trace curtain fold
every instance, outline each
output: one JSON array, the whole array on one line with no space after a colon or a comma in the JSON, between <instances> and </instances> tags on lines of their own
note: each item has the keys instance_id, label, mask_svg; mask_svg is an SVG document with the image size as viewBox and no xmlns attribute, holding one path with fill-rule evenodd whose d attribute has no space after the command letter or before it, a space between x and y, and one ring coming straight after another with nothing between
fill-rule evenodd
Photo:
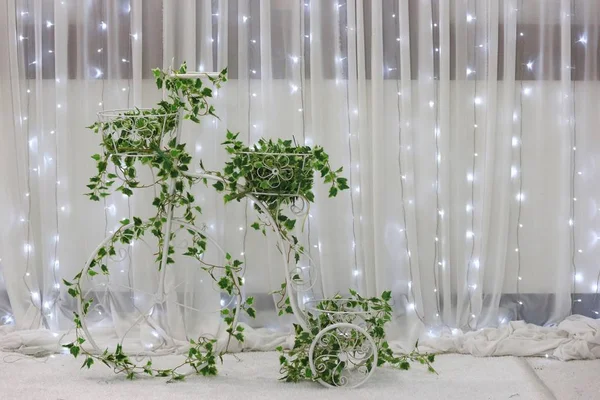
<instances>
[{"instance_id":1,"label":"curtain fold","mask_svg":"<svg viewBox=\"0 0 600 400\"><path fill-rule=\"evenodd\" d=\"M146 191L128 199L116 193L96 204L83 196L100 140L87 129L101 110L153 106L163 95L154 87L151 68L177 66L186 60L189 70L213 71L228 67L229 80L213 99L220 119L205 118L200 126L183 125L182 137L198 169L200 159L208 169L220 169L227 157L221 146L226 130L239 131L243 141L253 145L260 137L293 139L302 144L324 146L334 166L342 166L352 188L329 200L327 187L317 183L314 203L299 235L310 256L301 258L300 268L312 263L318 272L313 290L298 295L300 303L355 289L370 297L392 289L395 319L394 337L409 342L426 331L432 348L461 350L450 335L492 327L503 333L534 325L556 326L574 313L596 319L600 312L598 251L598 157L600 146L595 130L600 121L597 109L600 7L594 0L381 0L97 0L10 0L0 7L1 38L0 85L1 130L0 161L0 323L8 330L48 329L52 332L68 332L75 307L62 282L79 272L91 251L126 218L151 215L153 193ZM158 326L177 341L201 332L220 333L219 307L229 302L191 261L182 258L164 275L171 294L166 306L154 311L152 297L161 278L152 261L152 243L123 249L122 258L113 262L110 279L87 283L97 302L89 320L95 329L148 346L157 344L151 334ZM273 294L285 277L274 239L249 228L256 218L250 201L224 205L220 194L199 185L194 194L203 211L202 225L223 249L245 262L245 295L257 298L258 318L245 324L287 333L292 319L278 317ZM134 324L137 314L153 312L152 320Z\"/></svg>"}]
</instances>

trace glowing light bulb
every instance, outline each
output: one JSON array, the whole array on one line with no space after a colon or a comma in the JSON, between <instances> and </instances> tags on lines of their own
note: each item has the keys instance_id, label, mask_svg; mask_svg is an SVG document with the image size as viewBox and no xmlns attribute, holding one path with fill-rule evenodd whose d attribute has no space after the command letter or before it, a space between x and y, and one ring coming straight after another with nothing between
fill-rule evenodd
<instances>
[{"instance_id":1,"label":"glowing light bulb","mask_svg":"<svg viewBox=\"0 0 600 400\"><path fill-rule=\"evenodd\" d=\"M523 94L527 96L531 94L532 89L529 87L527 87L523 89Z\"/></svg>"},{"instance_id":2,"label":"glowing light bulb","mask_svg":"<svg viewBox=\"0 0 600 400\"><path fill-rule=\"evenodd\" d=\"M467 176L467 181L472 182L474 179L474 177L472 173L468 173Z\"/></svg>"},{"instance_id":3,"label":"glowing light bulb","mask_svg":"<svg viewBox=\"0 0 600 400\"><path fill-rule=\"evenodd\" d=\"M297 56L292 56L290 57L293 63L298 63L299 59Z\"/></svg>"},{"instance_id":4,"label":"glowing light bulb","mask_svg":"<svg viewBox=\"0 0 600 400\"><path fill-rule=\"evenodd\" d=\"M46 27L49 28L53 26L54 25L51 21L47 20L49 21L46 21Z\"/></svg>"},{"instance_id":5,"label":"glowing light bulb","mask_svg":"<svg viewBox=\"0 0 600 400\"><path fill-rule=\"evenodd\" d=\"M517 176L518 175L518 171L517 167L513 166L511 166L511 178L513 178Z\"/></svg>"},{"instance_id":6,"label":"glowing light bulb","mask_svg":"<svg viewBox=\"0 0 600 400\"><path fill-rule=\"evenodd\" d=\"M102 30L106 30L107 28L107 24L103 21L101 21L100 26Z\"/></svg>"},{"instance_id":7,"label":"glowing light bulb","mask_svg":"<svg viewBox=\"0 0 600 400\"><path fill-rule=\"evenodd\" d=\"M466 234L466 238L470 238L469 239L474 237L474 233L471 231L467 231Z\"/></svg>"},{"instance_id":8,"label":"glowing light bulb","mask_svg":"<svg viewBox=\"0 0 600 400\"><path fill-rule=\"evenodd\" d=\"M515 196L517 201L521 201L525 199L525 195L522 193L520 192Z\"/></svg>"},{"instance_id":9,"label":"glowing light bulb","mask_svg":"<svg viewBox=\"0 0 600 400\"><path fill-rule=\"evenodd\" d=\"M470 14L467 14L466 16L466 20L468 23L472 22L475 18Z\"/></svg>"},{"instance_id":10,"label":"glowing light bulb","mask_svg":"<svg viewBox=\"0 0 600 400\"><path fill-rule=\"evenodd\" d=\"M529 61L526 65L529 70L532 70L534 62L533 61Z\"/></svg>"},{"instance_id":11,"label":"glowing light bulb","mask_svg":"<svg viewBox=\"0 0 600 400\"><path fill-rule=\"evenodd\" d=\"M581 273L576 273L574 277L576 282L581 282L583 278Z\"/></svg>"},{"instance_id":12,"label":"glowing light bulb","mask_svg":"<svg viewBox=\"0 0 600 400\"><path fill-rule=\"evenodd\" d=\"M582 35L578 38L580 39L576 42L580 43L585 44L583 45L587 44L587 37L586 35Z\"/></svg>"},{"instance_id":13,"label":"glowing light bulb","mask_svg":"<svg viewBox=\"0 0 600 400\"><path fill-rule=\"evenodd\" d=\"M466 75L469 76L471 74L475 72L476 71L474 71L469 68L467 68L466 71Z\"/></svg>"},{"instance_id":14,"label":"glowing light bulb","mask_svg":"<svg viewBox=\"0 0 600 400\"><path fill-rule=\"evenodd\" d=\"M513 147L517 147L519 144L519 138L517 137L513 137L512 140L512 145Z\"/></svg>"},{"instance_id":15,"label":"glowing light bulb","mask_svg":"<svg viewBox=\"0 0 600 400\"><path fill-rule=\"evenodd\" d=\"M482 99L480 97L476 97L474 100L474 102L477 106L478 105L482 104Z\"/></svg>"},{"instance_id":16,"label":"glowing light bulb","mask_svg":"<svg viewBox=\"0 0 600 400\"><path fill-rule=\"evenodd\" d=\"M435 103L432 101L430 101L429 104L430 107L433 108Z\"/></svg>"}]
</instances>

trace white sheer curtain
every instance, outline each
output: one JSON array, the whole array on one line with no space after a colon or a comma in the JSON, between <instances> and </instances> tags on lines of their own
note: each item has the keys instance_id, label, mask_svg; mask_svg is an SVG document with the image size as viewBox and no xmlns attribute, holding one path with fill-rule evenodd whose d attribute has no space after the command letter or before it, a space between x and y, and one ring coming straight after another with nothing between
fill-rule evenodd
<instances>
[{"instance_id":1,"label":"white sheer curtain","mask_svg":"<svg viewBox=\"0 0 600 400\"><path fill-rule=\"evenodd\" d=\"M352 188L334 199L327 199L327 190L320 185L302 237L320 270L320 281L311 295L318 298L355 288L368 296L392 289L396 316L394 337L410 342L425 331L435 339L428 342L433 349L496 353L472 348L446 335L499 327L484 338L491 341L520 329L531 332L537 329L517 320L550 327L566 319L585 325L593 337L597 329L600 247L598 169L600 145L596 129L600 121L598 105L600 4L593 0L305 0L301 1L217 0L7 0L0 9L2 31L0 71L1 159L0 192L0 315L10 348L36 343L38 330L25 339L25 330L46 328L55 333L70 330L74 304L60 281L77 273L94 247L125 217L150 213L151 193L127 199L115 194L102 203L89 202L82 194L95 166L89 156L98 151L98 138L85 128L100 110L153 105L161 96L152 83L150 68L187 62L191 69L209 71L228 67L230 80L214 101L220 120L204 120L201 126L185 126L184 141L207 168L219 169L226 157L220 146L225 130L239 131L248 144L262 137L282 137L324 146L335 164L343 166ZM272 294L283 278L275 243L248 229L254 213L246 203L224 206L219 195L200 187L197 196L208 230L228 252L242 256L246 263L246 294L256 296L260 316L251 326L286 331L291 320L277 318ZM156 283L155 268L137 248L129 259L113 266L117 289L101 299L94 322L97 328L123 336L131 324L131 304L143 308ZM219 295L195 267L182 259L170 273L172 286L190 308L164 310L163 323L178 338L218 328ZM510 346L504 353L543 354L554 345L527 351ZM148 342L142 326L135 338ZM539 330L563 338L562 330Z\"/></svg>"}]
</instances>

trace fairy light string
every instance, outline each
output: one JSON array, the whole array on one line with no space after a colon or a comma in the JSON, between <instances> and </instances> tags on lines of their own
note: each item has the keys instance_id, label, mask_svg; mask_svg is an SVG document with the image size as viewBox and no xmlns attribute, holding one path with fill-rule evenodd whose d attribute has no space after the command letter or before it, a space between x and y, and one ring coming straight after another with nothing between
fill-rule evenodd
<instances>
[{"instance_id":1,"label":"fairy light string","mask_svg":"<svg viewBox=\"0 0 600 400\"><path fill-rule=\"evenodd\" d=\"M403 166L403 159L402 152L405 147L408 151L409 146L404 146L402 121L403 109L401 101L402 94L401 90L400 73L398 73L395 80L397 96L396 99L396 107L398 123L397 129L398 137L398 167L400 191L400 202L403 227L400 229L403 236L407 258L409 278L408 287L408 301L407 312L413 311L419 320L424 323L424 318L419 311L416 304L416 299L413 282L413 265L410 247L410 239L408 234L407 213L406 203L411 201L406 199L406 193L405 182L407 178ZM400 19L396 17L399 15L398 2L393 2L393 8L392 19L397 32L401 32ZM400 36L397 41L394 54L396 65L400 67L402 38Z\"/></svg>"},{"instance_id":2,"label":"fairy light string","mask_svg":"<svg viewBox=\"0 0 600 400\"><path fill-rule=\"evenodd\" d=\"M466 277L468 304L468 327L473 330L476 326L476 320L477 316L473 313L473 294L477 288L477 283L471 284L471 276L473 268L477 267L476 263L474 259L476 245L475 224L475 189L477 148L478 144L477 139L478 128L477 107L483 102L478 95L479 66L477 62L477 55L473 52L472 70L467 67L466 74L467 82L472 74L473 86L472 116L473 114L471 168L467 175L467 180L470 184L470 201L467 205L470 227L466 234L467 239L471 239L466 271ZM468 23L475 22L472 24L473 34L473 43L468 48L473 50L478 42L478 1L473 1L473 16L468 11L466 18Z\"/></svg>"},{"instance_id":3,"label":"fairy light string","mask_svg":"<svg viewBox=\"0 0 600 400\"><path fill-rule=\"evenodd\" d=\"M433 132L435 147L435 156L434 163L436 172L434 185L435 189L435 199L436 203L435 210L435 235L433 241L434 255L432 268L434 283L433 293L434 291L436 311L435 319L440 318L443 324L443 319L441 311L440 286L438 276L440 272L440 267L443 267L443 257L441 254L441 235L442 223L444 212L440 204L440 171L441 157L439 138L441 133L440 128L439 104L440 100L439 85L440 65L439 52L434 50L438 48L440 40L439 19L439 9L435 0L430 0L432 49L431 47L433 74L433 82L434 128Z\"/></svg>"},{"instance_id":4,"label":"fairy light string","mask_svg":"<svg viewBox=\"0 0 600 400\"><path fill-rule=\"evenodd\" d=\"M352 253L354 265L353 270L354 284L357 290L359 289L359 279L360 271L358 265L358 259L356 245L357 238L356 234L355 213L355 204L354 191L360 197L360 185L355 186L353 182L354 181L352 168L353 164L353 156L352 143L353 137L358 137L358 132L354 133L354 128L352 122L352 114L350 100L350 90L349 64L349 50L347 48L345 60L347 74L345 78L346 83L345 88L346 120L348 136L347 143L350 169L348 174L350 190L349 195L351 210L352 234ZM348 3L340 4L336 7L337 19L335 26L340 26L339 36L345 34L349 37L350 33L348 22ZM342 6L346 6L346 24L342 27L340 10ZM339 63L336 73L339 73L343 80L344 65ZM356 20L350 22L356 26ZM356 35L356 29L353 28L354 35ZM349 41L347 38L346 45L349 46ZM342 50L340 47L340 54Z\"/></svg>"},{"instance_id":5,"label":"fairy light string","mask_svg":"<svg viewBox=\"0 0 600 400\"><path fill-rule=\"evenodd\" d=\"M522 319L522 302L520 283L522 279L521 272L521 243L520 245L522 222L522 203L524 199L523 188L524 177L522 164L523 156L522 148L523 142L523 96L531 94L531 88L524 87L524 66L523 62L524 58L524 32L520 31L520 26L522 26L522 13L523 1L520 0L517 11L517 30L518 34L516 38L517 54L517 58L516 65L521 67L520 75L518 83L515 82L518 87L518 138L512 140L512 146L517 148L517 156L518 162L515 174L511 166L511 176L518 175L518 191L516 195L517 207L517 219L515 228L516 236L516 247L515 249L517 261L517 271L516 290L517 294L516 315L517 320Z\"/></svg>"}]
</instances>

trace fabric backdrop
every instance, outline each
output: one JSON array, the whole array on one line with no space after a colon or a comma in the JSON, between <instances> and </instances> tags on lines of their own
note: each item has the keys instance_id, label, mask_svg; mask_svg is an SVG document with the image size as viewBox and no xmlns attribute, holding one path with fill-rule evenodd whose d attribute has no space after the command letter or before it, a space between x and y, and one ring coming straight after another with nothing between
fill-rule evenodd
<instances>
[{"instance_id":1,"label":"fabric backdrop","mask_svg":"<svg viewBox=\"0 0 600 400\"><path fill-rule=\"evenodd\" d=\"M150 214L151 192L128 198L116 194L97 204L82 196L95 165L90 156L98 151L99 139L87 129L100 110L152 106L161 98L152 81L151 68L188 63L191 70L216 71L228 66L230 79L214 100L219 119L204 119L200 126L184 125L183 140L208 169L220 169L227 156L220 146L226 130L239 131L244 141L254 143L261 137L281 137L326 147L333 164L342 166L352 188L329 200L326 186L317 184L315 201L301 235L318 271L316 286L300 299L327 297L354 288L367 295L393 291L396 338L409 342L428 332L431 348L478 352L451 337L492 340L526 330L524 337L541 340L547 333L564 339L585 331L584 348L598 331L595 319L600 309L599 215L600 142L596 130L599 123L600 4L594 0L270 0L5 0L0 7L0 120L0 324L6 325L5 347L17 348L37 345L71 329L74 305L61 280L76 275L95 246L126 217ZM254 348L272 348L273 332L287 332L292 319L277 317L273 292L284 278L275 243L248 228L255 219L250 203L223 204L221 196L199 185L196 198L203 209L206 229L225 250L245 260L245 294L257 298L258 319L246 322L257 329ZM157 343L144 325L132 327L135 317L151 306L158 277L151 246L125 249L111 267L111 279L88 282L98 301L89 319L95 329L148 347ZM161 318L169 335L178 338L219 330L219 305L227 302L193 263L182 259L168 273L169 289L178 297ZM573 314L567 322L568 329L551 328ZM524 354L518 345L508 347L507 353ZM554 345L531 351L541 355Z\"/></svg>"}]
</instances>

